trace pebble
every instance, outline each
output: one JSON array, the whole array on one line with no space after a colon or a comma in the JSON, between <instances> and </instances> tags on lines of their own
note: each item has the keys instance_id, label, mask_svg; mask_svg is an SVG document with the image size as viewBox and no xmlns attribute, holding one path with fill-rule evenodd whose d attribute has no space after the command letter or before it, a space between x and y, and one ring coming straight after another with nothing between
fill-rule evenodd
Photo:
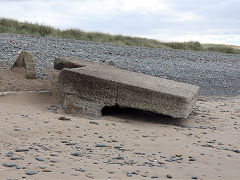
<instances>
[{"instance_id":1,"label":"pebble","mask_svg":"<svg viewBox=\"0 0 240 180\"><path fill-rule=\"evenodd\" d=\"M17 165L16 164L8 163L3 163L2 165L6 167L16 167Z\"/></svg>"},{"instance_id":2,"label":"pebble","mask_svg":"<svg viewBox=\"0 0 240 180\"><path fill-rule=\"evenodd\" d=\"M75 152L70 155L74 156L80 156L82 154L79 152Z\"/></svg>"},{"instance_id":3,"label":"pebble","mask_svg":"<svg viewBox=\"0 0 240 180\"><path fill-rule=\"evenodd\" d=\"M96 147L108 147L104 144L96 144Z\"/></svg>"},{"instance_id":4,"label":"pebble","mask_svg":"<svg viewBox=\"0 0 240 180\"><path fill-rule=\"evenodd\" d=\"M7 157L11 157L13 154L12 150L11 152L10 150L7 154Z\"/></svg>"},{"instance_id":5,"label":"pebble","mask_svg":"<svg viewBox=\"0 0 240 180\"><path fill-rule=\"evenodd\" d=\"M33 175L38 173L34 171L29 171L25 173L27 174L25 175Z\"/></svg>"},{"instance_id":6,"label":"pebble","mask_svg":"<svg viewBox=\"0 0 240 180\"><path fill-rule=\"evenodd\" d=\"M122 146L114 146L114 148L118 149L122 148Z\"/></svg>"},{"instance_id":7,"label":"pebble","mask_svg":"<svg viewBox=\"0 0 240 180\"><path fill-rule=\"evenodd\" d=\"M18 148L14 151L19 152L26 152L30 150L28 149L22 149Z\"/></svg>"},{"instance_id":8,"label":"pebble","mask_svg":"<svg viewBox=\"0 0 240 180\"><path fill-rule=\"evenodd\" d=\"M198 179L198 177L196 176L192 176L192 179Z\"/></svg>"},{"instance_id":9,"label":"pebble","mask_svg":"<svg viewBox=\"0 0 240 180\"><path fill-rule=\"evenodd\" d=\"M88 123L92 124L99 125L99 123L94 121L91 121Z\"/></svg>"},{"instance_id":10,"label":"pebble","mask_svg":"<svg viewBox=\"0 0 240 180\"><path fill-rule=\"evenodd\" d=\"M151 176L152 179L154 179L158 178L158 176Z\"/></svg>"},{"instance_id":11,"label":"pebble","mask_svg":"<svg viewBox=\"0 0 240 180\"><path fill-rule=\"evenodd\" d=\"M131 177L132 177L133 173L132 172L128 172L127 171L126 176Z\"/></svg>"},{"instance_id":12,"label":"pebble","mask_svg":"<svg viewBox=\"0 0 240 180\"><path fill-rule=\"evenodd\" d=\"M240 150L233 150L233 152L238 153L240 153Z\"/></svg>"},{"instance_id":13,"label":"pebble","mask_svg":"<svg viewBox=\"0 0 240 180\"><path fill-rule=\"evenodd\" d=\"M166 177L171 179L173 177L169 174L167 175L166 176Z\"/></svg>"},{"instance_id":14,"label":"pebble","mask_svg":"<svg viewBox=\"0 0 240 180\"><path fill-rule=\"evenodd\" d=\"M81 168L75 168L76 171L85 172L85 170Z\"/></svg>"},{"instance_id":15,"label":"pebble","mask_svg":"<svg viewBox=\"0 0 240 180\"><path fill-rule=\"evenodd\" d=\"M50 156L57 156L57 154L51 153Z\"/></svg>"},{"instance_id":16,"label":"pebble","mask_svg":"<svg viewBox=\"0 0 240 180\"><path fill-rule=\"evenodd\" d=\"M39 161L44 161L44 159L39 157L34 158Z\"/></svg>"},{"instance_id":17,"label":"pebble","mask_svg":"<svg viewBox=\"0 0 240 180\"><path fill-rule=\"evenodd\" d=\"M43 169L42 172L53 172L49 169Z\"/></svg>"},{"instance_id":18,"label":"pebble","mask_svg":"<svg viewBox=\"0 0 240 180\"><path fill-rule=\"evenodd\" d=\"M72 119L68 118L67 118L63 116L62 116L58 118L59 120L66 121L70 121Z\"/></svg>"},{"instance_id":19,"label":"pebble","mask_svg":"<svg viewBox=\"0 0 240 180\"><path fill-rule=\"evenodd\" d=\"M14 160L18 160L20 158L16 156L13 156L9 159Z\"/></svg>"},{"instance_id":20,"label":"pebble","mask_svg":"<svg viewBox=\"0 0 240 180\"><path fill-rule=\"evenodd\" d=\"M117 156L116 159L119 160L121 160L125 158L121 156Z\"/></svg>"},{"instance_id":21,"label":"pebble","mask_svg":"<svg viewBox=\"0 0 240 180\"><path fill-rule=\"evenodd\" d=\"M191 157L190 159L189 157L189 161L196 161L196 159Z\"/></svg>"}]
</instances>

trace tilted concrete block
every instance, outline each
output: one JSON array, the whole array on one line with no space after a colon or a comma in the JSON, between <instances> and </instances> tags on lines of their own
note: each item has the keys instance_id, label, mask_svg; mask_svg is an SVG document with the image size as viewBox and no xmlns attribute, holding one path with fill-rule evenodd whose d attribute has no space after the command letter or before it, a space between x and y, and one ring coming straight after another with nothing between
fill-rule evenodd
<instances>
[{"instance_id":1,"label":"tilted concrete block","mask_svg":"<svg viewBox=\"0 0 240 180\"><path fill-rule=\"evenodd\" d=\"M11 69L18 68L25 68L26 74L26 78L29 79L36 79L36 63L33 55L30 53L26 51L22 51L19 55L15 62L14 63L11 67Z\"/></svg>"},{"instance_id":2,"label":"tilted concrete block","mask_svg":"<svg viewBox=\"0 0 240 180\"><path fill-rule=\"evenodd\" d=\"M127 107L149 111L177 118L187 118L191 112L197 98L199 87L197 86L165 79L151 76L144 74L129 71L116 68L112 66L106 66L79 60L75 60L70 58L57 58L54 66L62 70L59 76L59 81L62 86L62 90L65 97L65 105L68 113L73 111L96 116L101 116L101 110L106 106L114 106ZM65 68L64 64L68 66Z\"/></svg>"}]
</instances>

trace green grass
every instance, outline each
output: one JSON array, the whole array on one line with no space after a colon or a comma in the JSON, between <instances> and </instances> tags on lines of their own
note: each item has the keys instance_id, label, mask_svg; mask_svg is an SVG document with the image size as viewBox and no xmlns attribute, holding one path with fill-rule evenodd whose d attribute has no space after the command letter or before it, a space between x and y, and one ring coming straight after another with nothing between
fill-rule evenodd
<instances>
[{"instance_id":1,"label":"green grass","mask_svg":"<svg viewBox=\"0 0 240 180\"><path fill-rule=\"evenodd\" d=\"M185 50L207 51L222 52L227 53L240 54L240 49L233 46L224 45L208 44L201 44L198 42L189 41L191 42L162 42L157 40L137 37L133 37L120 35L111 35L106 33L96 32L87 32L77 29L60 30L49 26L37 24L26 22L20 22L12 19L0 18L0 33L8 33L21 34L39 36L43 36L61 38L75 39L79 40L99 42L113 43L113 44L133 46L140 46L158 48L180 49Z\"/></svg>"}]
</instances>

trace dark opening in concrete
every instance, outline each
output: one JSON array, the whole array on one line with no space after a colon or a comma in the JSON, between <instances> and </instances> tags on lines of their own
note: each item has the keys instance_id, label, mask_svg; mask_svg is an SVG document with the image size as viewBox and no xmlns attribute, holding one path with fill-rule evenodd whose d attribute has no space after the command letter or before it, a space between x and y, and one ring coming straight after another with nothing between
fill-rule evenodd
<instances>
[{"instance_id":1,"label":"dark opening in concrete","mask_svg":"<svg viewBox=\"0 0 240 180\"><path fill-rule=\"evenodd\" d=\"M120 107L117 105L115 106L110 106L112 107L106 106L102 109L102 115L105 116L110 116L127 117L133 117L137 118L142 117L148 118L152 117L159 118L164 116L162 115L148 111L141 110L133 108L125 107ZM166 117L165 115L164 117Z\"/></svg>"},{"instance_id":2,"label":"dark opening in concrete","mask_svg":"<svg viewBox=\"0 0 240 180\"><path fill-rule=\"evenodd\" d=\"M105 106L102 110L102 115L106 117L108 116L110 117L114 117L119 118L125 121L129 121L133 122L136 121L141 122L139 121L146 122L165 124L171 124L175 125L176 124L180 124L185 121L184 119L180 119L174 118L167 116L155 113L148 111L141 110L132 108L115 106L109 107L110 106Z\"/></svg>"}]
</instances>

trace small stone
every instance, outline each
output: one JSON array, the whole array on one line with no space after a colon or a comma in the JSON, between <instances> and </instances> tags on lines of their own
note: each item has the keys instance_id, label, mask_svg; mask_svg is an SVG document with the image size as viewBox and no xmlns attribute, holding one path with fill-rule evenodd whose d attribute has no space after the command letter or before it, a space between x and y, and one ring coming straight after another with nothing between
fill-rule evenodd
<instances>
[{"instance_id":1,"label":"small stone","mask_svg":"<svg viewBox=\"0 0 240 180\"><path fill-rule=\"evenodd\" d=\"M20 158L16 156L13 156L9 159L14 160L18 160Z\"/></svg>"},{"instance_id":2,"label":"small stone","mask_svg":"<svg viewBox=\"0 0 240 180\"><path fill-rule=\"evenodd\" d=\"M125 158L121 156L117 156L116 159L119 160L121 160Z\"/></svg>"},{"instance_id":3,"label":"small stone","mask_svg":"<svg viewBox=\"0 0 240 180\"><path fill-rule=\"evenodd\" d=\"M13 154L13 152L11 151L7 153L7 157L11 157Z\"/></svg>"},{"instance_id":4,"label":"small stone","mask_svg":"<svg viewBox=\"0 0 240 180\"><path fill-rule=\"evenodd\" d=\"M56 160L50 160L51 163L56 163Z\"/></svg>"},{"instance_id":5,"label":"small stone","mask_svg":"<svg viewBox=\"0 0 240 180\"><path fill-rule=\"evenodd\" d=\"M88 123L92 124L99 125L99 123L94 121L91 121Z\"/></svg>"},{"instance_id":6,"label":"small stone","mask_svg":"<svg viewBox=\"0 0 240 180\"><path fill-rule=\"evenodd\" d=\"M67 118L63 116L62 116L58 118L59 120L66 121L70 121L72 119L68 118Z\"/></svg>"},{"instance_id":7,"label":"small stone","mask_svg":"<svg viewBox=\"0 0 240 180\"><path fill-rule=\"evenodd\" d=\"M152 179L158 178L158 176L151 176Z\"/></svg>"},{"instance_id":8,"label":"small stone","mask_svg":"<svg viewBox=\"0 0 240 180\"><path fill-rule=\"evenodd\" d=\"M57 154L51 153L50 156L57 156Z\"/></svg>"},{"instance_id":9,"label":"small stone","mask_svg":"<svg viewBox=\"0 0 240 180\"><path fill-rule=\"evenodd\" d=\"M33 175L38 173L34 171L29 171L25 173L27 174L25 175Z\"/></svg>"},{"instance_id":10,"label":"small stone","mask_svg":"<svg viewBox=\"0 0 240 180\"><path fill-rule=\"evenodd\" d=\"M168 162L173 162L173 159L172 158L168 158L164 160Z\"/></svg>"},{"instance_id":11,"label":"small stone","mask_svg":"<svg viewBox=\"0 0 240 180\"><path fill-rule=\"evenodd\" d=\"M166 176L166 177L171 179L173 177L169 174L167 175Z\"/></svg>"},{"instance_id":12,"label":"small stone","mask_svg":"<svg viewBox=\"0 0 240 180\"><path fill-rule=\"evenodd\" d=\"M53 172L51 170L47 169L43 169L42 172Z\"/></svg>"},{"instance_id":13,"label":"small stone","mask_svg":"<svg viewBox=\"0 0 240 180\"><path fill-rule=\"evenodd\" d=\"M85 172L85 170L81 168L75 168L76 171Z\"/></svg>"},{"instance_id":14,"label":"small stone","mask_svg":"<svg viewBox=\"0 0 240 180\"><path fill-rule=\"evenodd\" d=\"M44 161L44 159L39 157L34 158L39 161Z\"/></svg>"},{"instance_id":15,"label":"small stone","mask_svg":"<svg viewBox=\"0 0 240 180\"><path fill-rule=\"evenodd\" d=\"M122 147L120 148L119 149L119 150L124 151L128 151L128 149Z\"/></svg>"},{"instance_id":16,"label":"small stone","mask_svg":"<svg viewBox=\"0 0 240 180\"><path fill-rule=\"evenodd\" d=\"M128 172L127 171L126 176L131 177L132 177L133 172L132 174L132 172Z\"/></svg>"},{"instance_id":17,"label":"small stone","mask_svg":"<svg viewBox=\"0 0 240 180\"><path fill-rule=\"evenodd\" d=\"M82 154L80 152L76 152L71 154L73 156L80 156Z\"/></svg>"},{"instance_id":18,"label":"small stone","mask_svg":"<svg viewBox=\"0 0 240 180\"><path fill-rule=\"evenodd\" d=\"M145 137L145 138L150 136L146 135L148 134L145 134L141 136L144 137Z\"/></svg>"},{"instance_id":19,"label":"small stone","mask_svg":"<svg viewBox=\"0 0 240 180\"><path fill-rule=\"evenodd\" d=\"M109 171L109 174L114 174L114 171Z\"/></svg>"},{"instance_id":20,"label":"small stone","mask_svg":"<svg viewBox=\"0 0 240 180\"><path fill-rule=\"evenodd\" d=\"M8 163L3 163L2 165L6 167L16 167L17 165L16 164Z\"/></svg>"},{"instance_id":21,"label":"small stone","mask_svg":"<svg viewBox=\"0 0 240 180\"><path fill-rule=\"evenodd\" d=\"M108 147L104 144L97 144L96 147Z\"/></svg>"},{"instance_id":22,"label":"small stone","mask_svg":"<svg viewBox=\"0 0 240 180\"><path fill-rule=\"evenodd\" d=\"M40 166L40 169L46 169L46 166Z\"/></svg>"},{"instance_id":23,"label":"small stone","mask_svg":"<svg viewBox=\"0 0 240 180\"><path fill-rule=\"evenodd\" d=\"M114 148L118 149L122 148L122 146L114 146Z\"/></svg>"},{"instance_id":24,"label":"small stone","mask_svg":"<svg viewBox=\"0 0 240 180\"><path fill-rule=\"evenodd\" d=\"M137 152L135 152L135 154L140 155L145 155L145 153Z\"/></svg>"},{"instance_id":25,"label":"small stone","mask_svg":"<svg viewBox=\"0 0 240 180\"><path fill-rule=\"evenodd\" d=\"M196 176L192 176L192 179L198 179L198 177Z\"/></svg>"},{"instance_id":26,"label":"small stone","mask_svg":"<svg viewBox=\"0 0 240 180\"><path fill-rule=\"evenodd\" d=\"M191 157L190 159L189 157L189 161L196 161L196 159Z\"/></svg>"},{"instance_id":27,"label":"small stone","mask_svg":"<svg viewBox=\"0 0 240 180\"><path fill-rule=\"evenodd\" d=\"M215 143L217 141L215 140L209 140L211 141L207 141L207 143Z\"/></svg>"},{"instance_id":28,"label":"small stone","mask_svg":"<svg viewBox=\"0 0 240 180\"><path fill-rule=\"evenodd\" d=\"M22 129L18 128L15 128L14 131L20 131Z\"/></svg>"},{"instance_id":29,"label":"small stone","mask_svg":"<svg viewBox=\"0 0 240 180\"><path fill-rule=\"evenodd\" d=\"M233 150L233 152L238 153L240 153L240 150Z\"/></svg>"},{"instance_id":30,"label":"small stone","mask_svg":"<svg viewBox=\"0 0 240 180\"><path fill-rule=\"evenodd\" d=\"M76 143L69 142L64 145L72 146L77 144Z\"/></svg>"},{"instance_id":31,"label":"small stone","mask_svg":"<svg viewBox=\"0 0 240 180\"><path fill-rule=\"evenodd\" d=\"M26 152L30 150L28 149L22 149L18 148L14 151L19 152Z\"/></svg>"}]
</instances>

